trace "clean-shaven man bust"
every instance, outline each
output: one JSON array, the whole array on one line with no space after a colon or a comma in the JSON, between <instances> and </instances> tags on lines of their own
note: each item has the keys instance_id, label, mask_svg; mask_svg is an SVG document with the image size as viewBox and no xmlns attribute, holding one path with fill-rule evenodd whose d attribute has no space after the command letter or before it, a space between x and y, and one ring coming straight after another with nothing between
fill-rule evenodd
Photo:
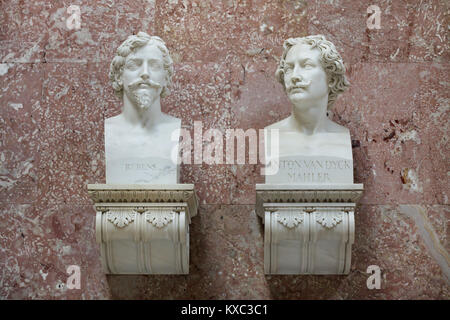
<instances>
[{"instance_id":1,"label":"clean-shaven man bust","mask_svg":"<svg viewBox=\"0 0 450 320\"><path fill-rule=\"evenodd\" d=\"M168 50L163 40L140 31L137 35L129 36L118 48L110 68L110 78L115 93L123 102L122 113L105 121L106 183L131 183L135 184L156 183L177 183L179 167L171 160L172 149L178 145L178 136L171 137L181 125L181 120L166 114L162 113L160 100L168 94L173 72L173 63Z\"/></svg>"},{"instance_id":2,"label":"clean-shaven man bust","mask_svg":"<svg viewBox=\"0 0 450 320\"><path fill-rule=\"evenodd\" d=\"M304 37L287 39L284 43L284 50L276 72L276 77L283 86L292 106L291 115L284 119L265 128L266 129L279 129L279 157L283 166L282 159L295 159L291 157L306 157L323 160L344 159L352 161L352 154L350 134L348 129L332 121L327 115L338 95L343 92L349 85L345 75L345 67L341 57L332 43L328 41L321 35ZM266 135L266 159L272 161L270 135ZM327 166L336 165L336 163L315 161L316 166ZM350 165L347 163L338 163L341 167ZM323 179L324 183L330 181ZM306 167L308 162L303 162Z\"/></svg>"}]
</instances>

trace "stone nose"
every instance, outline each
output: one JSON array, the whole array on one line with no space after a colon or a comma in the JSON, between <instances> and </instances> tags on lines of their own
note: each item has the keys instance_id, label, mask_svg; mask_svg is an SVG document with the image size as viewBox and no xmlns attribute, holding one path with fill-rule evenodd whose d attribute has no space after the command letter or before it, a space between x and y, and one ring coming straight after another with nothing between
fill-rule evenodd
<instances>
[{"instance_id":1,"label":"stone nose","mask_svg":"<svg viewBox=\"0 0 450 320\"><path fill-rule=\"evenodd\" d=\"M294 84L302 81L302 79L303 79L301 75L297 74L294 74L291 79L292 83L294 83Z\"/></svg>"},{"instance_id":2,"label":"stone nose","mask_svg":"<svg viewBox=\"0 0 450 320\"><path fill-rule=\"evenodd\" d=\"M298 67L296 66L293 71L291 79L291 81L294 83L300 82L304 79L303 78Z\"/></svg>"},{"instance_id":3,"label":"stone nose","mask_svg":"<svg viewBox=\"0 0 450 320\"><path fill-rule=\"evenodd\" d=\"M147 63L148 62L144 62L142 65L141 74L142 75L140 75L143 80L148 80L150 77L149 67Z\"/></svg>"}]
</instances>

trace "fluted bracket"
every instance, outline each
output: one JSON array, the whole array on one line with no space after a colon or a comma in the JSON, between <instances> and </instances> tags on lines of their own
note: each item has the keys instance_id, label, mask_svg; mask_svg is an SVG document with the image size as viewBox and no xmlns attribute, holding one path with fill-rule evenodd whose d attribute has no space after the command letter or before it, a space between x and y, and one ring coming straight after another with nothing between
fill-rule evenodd
<instances>
[{"instance_id":1,"label":"fluted bracket","mask_svg":"<svg viewBox=\"0 0 450 320\"><path fill-rule=\"evenodd\" d=\"M351 247L354 242L354 212L356 203L362 194L363 184L321 185L298 185L256 184L256 191L257 199L256 212L263 220L265 231L264 246L265 274L348 274L350 270L351 258Z\"/></svg>"},{"instance_id":2,"label":"fluted bracket","mask_svg":"<svg viewBox=\"0 0 450 320\"><path fill-rule=\"evenodd\" d=\"M88 184L88 191L96 210L96 240L100 245L102 263L105 273L112 274L189 274L189 225L192 217L197 214L198 204L193 184L156 185L126 185Z\"/></svg>"}]
</instances>

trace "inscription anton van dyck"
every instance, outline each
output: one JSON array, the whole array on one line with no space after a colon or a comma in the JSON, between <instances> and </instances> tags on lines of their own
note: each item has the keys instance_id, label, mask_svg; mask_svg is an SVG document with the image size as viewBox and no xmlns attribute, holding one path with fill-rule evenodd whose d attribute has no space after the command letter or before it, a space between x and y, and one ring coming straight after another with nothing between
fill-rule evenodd
<instances>
[{"instance_id":1,"label":"inscription anton van dyck","mask_svg":"<svg viewBox=\"0 0 450 320\"><path fill-rule=\"evenodd\" d=\"M276 165L281 171L286 173L286 177L289 182L312 183L332 183L336 171L345 170L352 170L351 162L347 160L325 160L309 159L299 160L279 160Z\"/></svg>"}]
</instances>

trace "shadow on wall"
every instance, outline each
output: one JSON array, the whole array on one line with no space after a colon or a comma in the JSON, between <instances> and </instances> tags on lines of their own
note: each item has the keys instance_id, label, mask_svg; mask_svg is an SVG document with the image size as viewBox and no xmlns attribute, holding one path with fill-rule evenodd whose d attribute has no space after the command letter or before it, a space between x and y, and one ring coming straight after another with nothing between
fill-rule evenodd
<instances>
[{"instance_id":1,"label":"shadow on wall","mask_svg":"<svg viewBox=\"0 0 450 320\"><path fill-rule=\"evenodd\" d=\"M346 298L340 295L340 288L347 280L345 275L328 276L306 275L277 275L275 276L266 276L267 283L271 294L272 299L288 300L293 299L343 299Z\"/></svg>"}]
</instances>

